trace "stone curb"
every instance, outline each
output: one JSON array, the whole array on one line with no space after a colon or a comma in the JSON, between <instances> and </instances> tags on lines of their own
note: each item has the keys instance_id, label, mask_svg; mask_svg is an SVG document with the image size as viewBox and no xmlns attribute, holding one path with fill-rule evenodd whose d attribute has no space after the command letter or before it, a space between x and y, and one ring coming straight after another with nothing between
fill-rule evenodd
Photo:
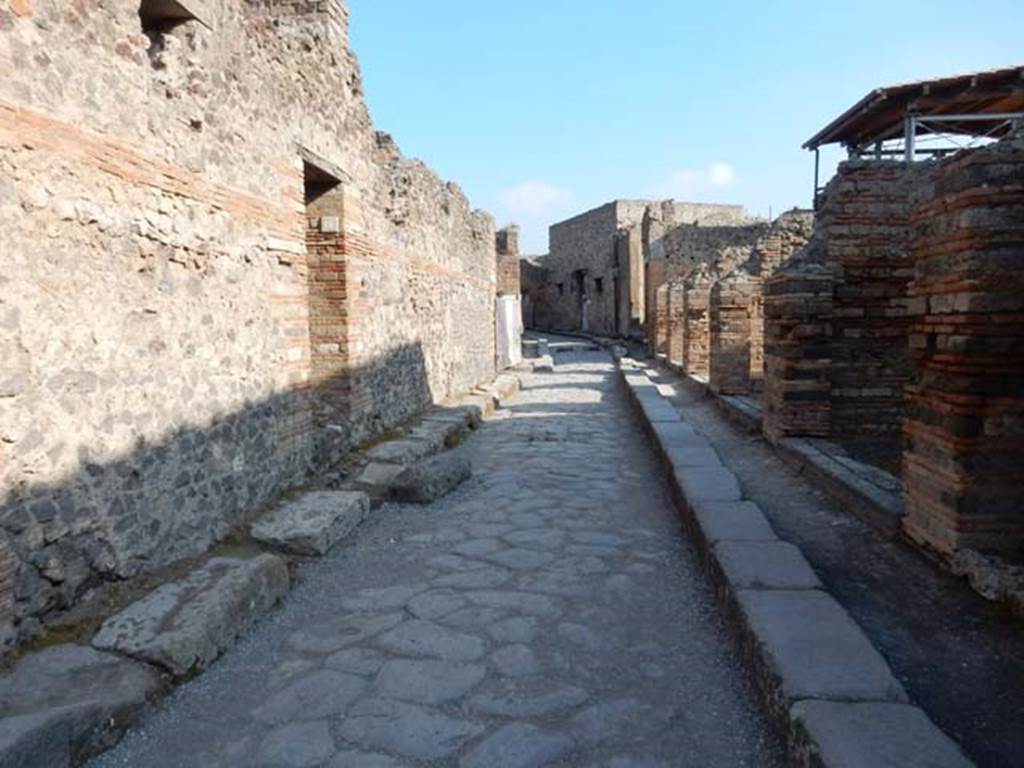
<instances>
[{"instance_id":1,"label":"stone curb","mask_svg":"<svg viewBox=\"0 0 1024 768\"><path fill-rule=\"evenodd\" d=\"M636 362L627 358L617 361L621 382L667 472L674 502L707 563L719 597L733 619L755 685L768 713L784 733L792 765L810 768L876 768L883 765L938 768L965 768L972 765L957 745L913 705L879 652L840 604L829 595L798 548L777 538L767 519L755 503L744 499L737 478L722 464L710 442L687 424ZM654 399L660 397L676 416L673 421Z\"/></svg>"},{"instance_id":2,"label":"stone curb","mask_svg":"<svg viewBox=\"0 0 1024 768\"><path fill-rule=\"evenodd\" d=\"M900 494L888 491L868 481L840 463L805 438L785 437L778 440L767 440L769 444L779 457L832 497L846 511L871 525L888 538L902 537L903 502ZM659 355L658 366L679 376L681 385L702 396L710 399L729 422L748 433L762 436L762 417L760 412L741 398L714 392L707 383L696 380L686 374L678 364L670 363Z\"/></svg>"}]
</instances>

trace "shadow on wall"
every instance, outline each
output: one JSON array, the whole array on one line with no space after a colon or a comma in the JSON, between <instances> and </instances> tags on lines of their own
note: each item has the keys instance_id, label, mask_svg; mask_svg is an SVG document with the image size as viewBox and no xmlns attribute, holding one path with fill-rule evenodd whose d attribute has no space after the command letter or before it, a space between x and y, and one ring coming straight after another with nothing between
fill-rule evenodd
<instances>
[{"instance_id":1,"label":"shadow on wall","mask_svg":"<svg viewBox=\"0 0 1024 768\"><path fill-rule=\"evenodd\" d=\"M79 446L80 465L57 483L29 483L5 491L0 508L0 526L8 541L0 541L0 636L4 647L37 634L42 622L55 617L75 605L94 587L156 570L176 560L203 553L289 488L310 481L316 474L331 466L341 453L411 417L433 402L422 349L419 343L404 344L362 366L310 385L255 401L200 426L180 427L158 443L139 441L129 455L105 461L91 461L88 446ZM353 434L350 424L353 420L365 425ZM13 584L3 584L9 572Z\"/></svg>"}]
</instances>

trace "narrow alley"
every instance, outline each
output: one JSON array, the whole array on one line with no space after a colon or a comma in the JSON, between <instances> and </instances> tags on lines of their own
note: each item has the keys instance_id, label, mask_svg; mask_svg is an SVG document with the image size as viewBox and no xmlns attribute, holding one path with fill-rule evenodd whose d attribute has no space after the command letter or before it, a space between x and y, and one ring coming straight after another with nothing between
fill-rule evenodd
<instances>
[{"instance_id":1,"label":"narrow alley","mask_svg":"<svg viewBox=\"0 0 1024 768\"><path fill-rule=\"evenodd\" d=\"M206 673L180 688L114 750L90 764L95 768L203 766L382 768L386 766L455 765L477 768L548 765L653 768L657 766L783 766L780 748L757 706L696 553L681 533L664 479L616 380L612 361L605 351L579 344L560 353L554 373L524 374L522 392L461 447L473 462L473 477L452 494L428 507L384 505L349 543L321 560L302 565L298 585L278 611L261 624Z\"/></svg>"}]
</instances>

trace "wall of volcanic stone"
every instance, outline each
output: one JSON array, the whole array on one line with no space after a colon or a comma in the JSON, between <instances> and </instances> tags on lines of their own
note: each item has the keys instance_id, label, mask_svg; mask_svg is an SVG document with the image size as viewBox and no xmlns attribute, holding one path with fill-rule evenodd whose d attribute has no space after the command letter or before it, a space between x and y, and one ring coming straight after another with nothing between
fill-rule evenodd
<instances>
[{"instance_id":1,"label":"wall of volcanic stone","mask_svg":"<svg viewBox=\"0 0 1024 768\"><path fill-rule=\"evenodd\" d=\"M136 0L86 4L49 0L0 1L0 360L0 525L14 560L13 606L16 633L26 636L101 580L127 577L204 550L267 500L308 474L326 429L336 449L374 434L425 405L488 378L494 367L494 228L490 217L471 210L464 196L374 131L362 97L359 67L347 43L347 14L340 1L205 3L207 18L144 34ZM342 214L309 252L304 157L323 157L345 183ZM316 409L318 399L345 408ZM320 301L311 309L311 284Z\"/></svg>"}]
</instances>

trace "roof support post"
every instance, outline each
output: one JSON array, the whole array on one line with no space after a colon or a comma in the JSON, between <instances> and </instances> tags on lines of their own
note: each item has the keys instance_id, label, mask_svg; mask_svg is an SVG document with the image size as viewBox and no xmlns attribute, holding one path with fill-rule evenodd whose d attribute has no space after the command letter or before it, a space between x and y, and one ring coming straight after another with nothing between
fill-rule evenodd
<instances>
[{"instance_id":1,"label":"roof support post","mask_svg":"<svg viewBox=\"0 0 1024 768\"><path fill-rule=\"evenodd\" d=\"M906 161L909 165L914 162L916 147L917 116L913 114L908 114L905 119L905 145Z\"/></svg>"}]
</instances>

